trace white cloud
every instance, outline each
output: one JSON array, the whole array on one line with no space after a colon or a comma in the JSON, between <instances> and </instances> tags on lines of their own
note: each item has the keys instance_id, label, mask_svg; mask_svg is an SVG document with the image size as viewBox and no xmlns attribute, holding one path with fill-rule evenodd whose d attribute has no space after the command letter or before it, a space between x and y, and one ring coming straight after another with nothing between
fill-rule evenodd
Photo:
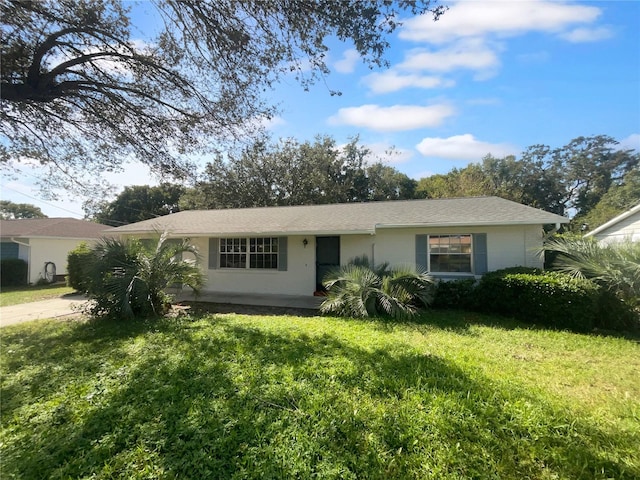
<instances>
[{"instance_id":1,"label":"white cloud","mask_svg":"<svg viewBox=\"0 0 640 480\"><path fill-rule=\"evenodd\" d=\"M417 49L409 51L404 61L396 67L403 70L416 71L447 72L458 69L481 70L493 70L500 66L500 62L494 50L490 49L484 41L477 38L465 39L455 43L447 48L437 51L429 51L421 49Z\"/></svg>"},{"instance_id":2,"label":"white cloud","mask_svg":"<svg viewBox=\"0 0 640 480\"><path fill-rule=\"evenodd\" d=\"M444 104L427 106L405 105L396 105L387 107L371 104L354 107L341 108L336 115L329 118L329 123L336 125L348 125L367 128L377 131L399 131L412 130L427 127L434 127L442 124L445 119L455 113L454 109L450 105Z\"/></svg>"},{"instance_id":3,"label":"white cloud","mask_svg":"<svg viewBox=\"0 0 640 480\"><path fill-rule=\"evenodd\" d=\"M627 150L631 149L640 152L640 133L634 133L623 139L619 141L619 145L618 146L620 149Z\"/></svg>"},{"instance_id":4,"label":"white cloud","mask_svg":"<svg viewBox=\"0 0 640 480\"><path fill-rule=\"evenodd\" d=\"M588 28L577 28L565 33L561 34L561 37L566 40L573 43L583 43L594 42L611 38L613 35L613 31L609 27L603 26L604 27Z\"/></svg>"},{"instance_id":5,"label":"white cloud","mask_svg":"<svg viewBox=\"0 0 640 480\"><path fill-rule=\"evenodd\" d=\"M517 153L520 150L514 146L507 144L494 144L477 140L472 134L464 134L446 138L432 137L425 138L415 147L422 155L427 156L455 160L479 161L486 155L490 153L496 157L500 157Z\"/></svg>"},{"instance_id":6,"label":"white cloud","mask_svg":"<svg viewBox=\"0 0 640 480\"><path fill-rule=\"evenodd\" d=\"M388 93L411 87L416 88L430 89L441 87L451 87L455 85L454 81L435 76L427 76L415 74L403 74L393 70L391 70L381 73L374 73L364 77L363 81L373 93Z\"/></svg>"},{"instance_id":7,"label":"white cloud","mask_svg":"<svg viewBox=\"0 0 640 480\"><path fill-rule=\"evenodd\" d=\"M357 63L360 59L359 53L354 49L349 49L344 52L342 58L334 63L334 67L337 72L342 73L352 73L354 70Z\"/></svg>"},{"instance_id":8,"label":"white cloud","mask_svg":"<svg viewBox=\"0 0 640 480\"><path fill-rule=\"evenodd\" d=\"M439 21L435 22L428 16L419 16L406 20L399 34L400 38L415 41L425 41L433 43L441 43L465 37L476 37L492 34L504 37L521 35L530 32L544 32L561 33L575 25L589 24L597 20L601 13L599 7L565 3L546 0L530 0L524 1L481 2L463 1L453 3Z\"/></svg>"}]
</instances>

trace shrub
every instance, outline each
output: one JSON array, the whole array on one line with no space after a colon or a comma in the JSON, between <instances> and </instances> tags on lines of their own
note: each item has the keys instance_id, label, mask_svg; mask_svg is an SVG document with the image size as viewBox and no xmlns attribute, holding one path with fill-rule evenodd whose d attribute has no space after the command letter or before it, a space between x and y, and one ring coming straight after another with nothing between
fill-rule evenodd
<instances>
[{"instance_id":1,"label":"shrub","mask_svg":"<svg viewBox=\"0 0 640 480\"><path fill-rule=\"evenodd\" d=\"M598 324L609 320L605 318L599 318L600 311L598 302L601 297L601 289L591 281L575 278L569 275L557 272L542 272L531 268L528 273L517 273L519 269L508 269L484 275L474 292L475 307L481 311L512 316L526 322L577 331L590 331Z\"/></svg>"},{"instance_id":2,"label":"shrub","mask_svg":"<svg viewBox=\"0 0 640 480\"><path fill-rule=\"evenodd\" d=\"M320 307L321 313L328 313L357 318L383 316L399 319L413 317L419 310L429 306L433 297L433 279L427 274L408 267L389 268L387 264L369 266L367 257L360 257L328 274L323 283L327 290L327 297Z\"/></svg>"},{"instance_id":3,"label":"shrub","mask_svg":"<svg viewBox=\"0 0 640 480\"><path fill-rule=\"evenodd\" d=\"M9 258L0 260L0 286L4 287L11 286L23 286L27 285L28 264L24 260L15 258Z\"/></svg>"},{"instance_id":4,"label":"shrub","mask_svg":"<svg viewBox=\"0 0 640 480\"><path fill-rule=\"evenodd\" d=\"M470 279L450 280L449 281L439 280L435 285L435 290L433 302L431 306L434 308L467 309L471 307L473 303L473 296L476 283L476 279L468 278Z\"/></svg>"},{"instance_id":5,"label":"shrub","mask_svg":"<svg viewBox=\"0 0 640 480\"><path fill-rule=\"evenodd\" d=\"M82 242L74 249L69 252L67 259L67 285L80 292L86 292L88 289L88 265L90 265L93 255L90 248L86 242Z\"/></svg>"},{"instance_id":6,"label":"shrub","mask_svg":"<svg viewBox=\"0 0 640 480\"><path fill-rule=\"evenodd\" d=\"M170 306L171 298L164 291L170 284L181 283L197 291L203 285L204 277L196 263L181 259L183 253L191 253L198 257L197 249L185 240L177 242L168 240L166 232L158 240L156 245L145 245L142 241L134 239L123 240L108 238L103 238L92 250L92 259L88 267L88 296L93 300L91 312L94 316L113 318L156 317L164 315Z\"/></svg>"}]
</instances>

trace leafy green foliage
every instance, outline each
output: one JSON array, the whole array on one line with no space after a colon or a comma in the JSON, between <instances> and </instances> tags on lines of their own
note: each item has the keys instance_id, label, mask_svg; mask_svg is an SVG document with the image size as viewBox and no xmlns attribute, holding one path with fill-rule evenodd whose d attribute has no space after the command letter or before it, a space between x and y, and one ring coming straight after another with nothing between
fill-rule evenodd
<instances>
[{"instance_id":1,"label":"leafy green foliage","mask_svg":"<svg viewBox=\"0 0 640 480\"><path fill-rule=\"evenodd\" d=\"M611 292L631 307L640 310L640 242L633 242L628 240L606 244L601 244L591 238L582 238L556 237L545 243L544 249L555 254L555 259L552 266L556 269L578 278L586 278L592 280L603 288Z\"/></svg>"},{"instance_id":2,"label":"leafy green foliage","mask_svg":"<svg viewBox=\"0 0 640 480\"><path fill-rule=\"evenodd\" d=\"M127 186L113 201L97 205L85 205L85 210L95 209L92 215L95 222L116 227L157 217L180 211L178 203L180 198L185 192L186 188L180 185L167 183L163 183L157 186Z\"/></svg>"},{"instance_id":3,"label":"leafy green foliage","mask_svg":"<svg viewBox=\"0 0 640 480\"><path fill-rule=\"evenodd\" d=\"M91 264L93 257L93 253L87 242L81 242L77 247L69 252L67 258L67 275L66 279L67 285L80 292L86 292L89 287L89 271L88 269Z\"/></svg>"},{"instance_id":4,"label":"leafy green foliage","mask_svg":"<svg viewBox=\"0 0 640 480\"><path fill-rule=\"evenodd\" d=\"M578 217L587 215L611 189L621 184L625 175L637 170L640 160L640 153L629 150L620 150L616 140L606 135L596 135L588 137L577 137L563 147L553 149L545 145L534 145L527 148L518 159L514 156L499 158L488 155L479 163L473 163L462 169L454 169L448 173L421 179L418 184L417 193L420 197L433 198L486 195L493 195L562 215L575 211Z\"/></svg>"},{"instance_id":5,"label":"leafy green foliage","mask_svg":"<svg viewBox=\"0 0 640 480\"><path fill-rule=\"evenodd\" d=\"M0 286L4 287L9 286L20 286L27 285L28 264L24 260L15 258L0 259Z\"/></svg>"},{"instance_id":6,"label":"leafy green foliage","mask_svg":"<svg viewBox=\"0 0 640 480\"><path fill-rule=\"evenodd\" d=\"M350 43L369 67L386 65L384 54L389 45L385 37L396 29L404 16L431 13L436 19L446 8L425 0L394 2L363 0L296 2L237 0L167 0L145 3L144 14L133 15L130 3L118 0L30 1L2 1L0 127L3 138L3 161L33 160L51 168L42 182L95 195L103 171L118 169L131 156L159 173L182 177L193 171L190 160L196 152L208 154L217 147L255 134L261 119L272 118L277 112L265 94L280 78L293 76L305 88L329 74L327 44L331 38ZM150 25L158 28L152 33L148 31Z\"/></svg>"},{"instance_id":7,"label":"leafy green foliage","mask_svg":"<svg viewBox=\"0 0 640 480\"><path fill-rule=\"evenodd\" d=\"M314 142L299 143L291 138L276 144L269 144L265 141L258 141L243 150L239 156L219 157L207 165L203 180L180 199L180 206L184 209L237 208L270 206L303 205L406 199L413 198L416 182L393 168L381 163L367 164L371 153L356 137L343 147L339 147L331 137L316 137Z\"/></svg>"},{"instance_id":8,"label":"leafy green foliage","mask_svg":"<svg viewBox=\"0 0 640 480\"><path fill-rule=\"evenodd\" d=\"M42 218L47 218L40 208L30 204L16 203L6 200L0 200L0 218L4 220L15 219Z\"/></svg>"},{"instance_id":9,"label":"leafy green foliage","mask_svg":"<svg viewBox=\"0 0 640 480\"><path fill-rule=\"evenodd\" d=\"M550 327L585 332L598 328L616 330L633 330L637 328L635 316L614 297L590 280L579 278L560 272L544 272L534 269L519 267L488 273L481 279L473 294L474 298L474 308L484 312L508 315L523 321Z\"/></svg>"},{"instance_id":10,"label":"leafy green foliage","mask_svg":"<svg viewBox=\"0 0 640 480\"><path fill-rule=\"evenodd\" d=\"M409 267L397 267L391 268L386 264L373 267L369 266L367 258L363 257L328 274L322 283L327 289L327 297L319 309L324 313L330 313L343 316L357 318L384 316L399 319L412 317L420 310L429 306L433 296L433 280L426 272L416 272L415 268Z\"/></svg>"},{"instance_id":11,"label":"leafy green foliage","mask_svg":"<svg viewBox=\"0 0 640 480\"><path fill-rule=\"evenodd\" d=\"M171 297L164 291L167 287L178 283L186 285L197 292L205 279L195 262L181 259L183 254L189 254L198 259L198 251L186 240L182 240L177 243L168 240L165 232L159 239L155 248L135 239L126 239L104 238L91 250L94 258L89 267L88 295L94 301L91 310L92 315L114 318L155 317L164 315L170 306Z\"/></svg>"},{"instance_id":12,"label":"leafy green foliage","mask_svg":"<svg viewBox=\"0 0 640 480\"><path fill-rule=\"evenodd\" d=\"M459 280L452 280L446 281L442 280L436 281L434 297L431 307L436 308L464 309L472 308L474 291L476 284L476 279L463 279Z\"/></svg>"},{"instance_id":13,"label":"leafy green foliage","mask_svg":"<svg viewBox=\"0 0 640 480\"><path fill-rule=\"evenodd\" d=\"M429 311L427 322L395 324L325 318L223 315L152 322L38 322L3 328L0 338L2 402L0 440L4 478L113 478L169 480L179 478L248 479L281 478L458 480L462 478L631 480L640 477L640 425L636 419L640 403L640 345L631 339L534 330L517 323L506 325L500 319L476 314Z\"/></svg>"}]
</instances>

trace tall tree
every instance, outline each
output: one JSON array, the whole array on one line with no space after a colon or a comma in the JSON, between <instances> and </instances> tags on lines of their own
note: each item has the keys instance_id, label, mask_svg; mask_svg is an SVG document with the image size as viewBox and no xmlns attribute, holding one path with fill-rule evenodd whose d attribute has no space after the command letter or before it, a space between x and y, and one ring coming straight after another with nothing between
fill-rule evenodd
<instances>
[{"instance_id":1,"label":"tall tree","mask_svg":"<svg viewBox=\"0 0 640 480\"><path fill-rule=\"evenodd\" d=\"M144 5L146 17L132 16L130 4L119 0L1 0L0 132L7 139L0 144L0 161L36 160L49 169L48 184L91 191L100 181L88 187L83 181L99 179L102 172L119 168L126 159L135 158L160 173L187 174L191 153L207 151L224 140L242 137L256 128L255 119L274 115L276 109L265 100L264 92L285 75L293 74L305 88L330 72L326 62L329 37L352 43L368 66L385 66L386 35L396 30L401 16L431 13L436 20L446 7L434 5L436 0L404 0L397 2L373 0L262 1L246 0L154 0ZM134 34L147 27L158 31L138 39Z\"/></svg>"},{"instance_id":2,"label":"tall tree","mask_svg":"<svg viewBox=\"0 0 640 480\"><path fill-rule=\"evenodd\" d=\"M0 200L0 216L3 220L14 219L48 218L46 216L39 207L30 204L16 203L5 200Z\"/></svg>"},{"instance_id":3,"label":"tall tree","mask_svg":"<svg viewBox=\"0 0 640 480\"><path fill-rule=\"evenodd\" d=\"M371 152L355 138L340 148L331 137L317 137L314 142L299 143L291 138L276 144L270 144L263 140L259 141L244 149L240 155L231 155L225 159L219 157L207 165L203 180L180 199L182 209L211 208L230 208L356 202L414 198L415 181L391 167L378 163L371 164L367 162Z\"/></svg>"},{"instance_id":4,"label":"tall tree","mask_svg":"<svg viewBox=\"0 0 640 480\"><path fill-rule=\"evenodd\" d=\"M93 214L94 220L105 225L119 226L165 215L179 211L179 199L185 193L186 188L180 185L165 183L156 186L128 186L111 202L101 204Z\"/></svg>"},{"instance_id":5,"label":"tall tree","mask_svg":"<svg viewBox=\"0 0 640 480\"><path fill-rule=\"evenodd\" d=\"M617 149L618 141L604 134L590 137L578 137L562 147L553 149L545 145L534 145L527 148L519 159L513 156L498 159L489 154L479 163L472 163L461 169L454 169L446 174L423 178L418 182L417 196L431 198L480 195L494 195L562 215L580 216L588 214L612 186L618 185L626 174L636 168L640 160L640 152Z\"/></svg>"},{"instance_id":6,"label":"tall tree","mask_svg":"<svg viewBox=\"0 0 640 480\"><path fill-rule=\"evenodd\" d=\"M571 225L574 230L584 232L594 229L634 206L640 204L640 168L635 168L626 174L621 182L614 183L595 206L584 215L579 215L573 219Z\"/></svg>"}]
</instances>

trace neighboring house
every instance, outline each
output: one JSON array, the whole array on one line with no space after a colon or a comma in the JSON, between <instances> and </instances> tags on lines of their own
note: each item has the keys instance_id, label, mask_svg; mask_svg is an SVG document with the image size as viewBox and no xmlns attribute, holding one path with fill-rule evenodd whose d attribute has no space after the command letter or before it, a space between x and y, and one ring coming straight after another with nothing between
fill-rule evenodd
<instances>
[{"instance_id":1,"label":"neighboring house","mask_svg":"<svg viewBox=\"0 0 640 480\"><path fill-rule=\"evenodd\" d=\"M38 219L0 220L0 258L19 258L25 260L28 265L28 283L35 283L44 278L50 279L54 275L58 277L67 274L67 258L69 251L73 250L83 241L90 242L100 238L108 226L87 221L70 218L46 218Z\"/></svg>"},{"instance_id":2,"label":"neighboring house","mask_svg":"<svg viewBox=\"0 0 640 480\"><path fill-rule=\"evenodd\" d=\"M595 229L585 235L585 237L593 237L601 243L609 243L629 239L632 241L640 241L640 204L639 204L617 216Z\"/></svg>"},{"instance_id":3,"label":"neighboring house","mask_svg":"<svg viewBox=\"0 0 640 480\"><path fill-rule=\"evenodd\" d=\"M542 261L536 252L543 245L543 225L568 223L567 218L496 197L422 200L196 211L185 211L111 229L109 235L148 237L166 230L171 238L188 238L201 252L201 264L208 280L205 290L209 292L312 295L321 288L321 282L327 271L357 256L367 255L374 263L388 262L392 265L407 264L422 266L438 277L455 278L478 276L490 271L513 266L542 267Z\"/></svg>"}]
</instances>

